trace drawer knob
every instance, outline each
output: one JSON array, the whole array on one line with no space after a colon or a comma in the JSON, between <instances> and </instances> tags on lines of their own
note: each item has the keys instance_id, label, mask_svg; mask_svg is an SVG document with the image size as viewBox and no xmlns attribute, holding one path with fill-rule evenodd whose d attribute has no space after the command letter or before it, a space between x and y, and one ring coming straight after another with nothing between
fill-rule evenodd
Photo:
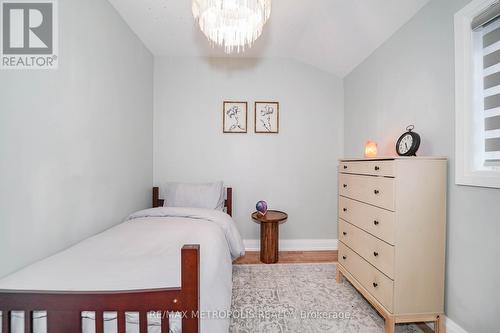
<instances>
[{"instance_id":1,"label":"drawer knob","mask_svg":"<svg viewBox=\"0 0 500 333\"><path fill-rule=\"evenodd\" d=\"M343 208L343 211L346 212L347 212L347 208Z\"/></svg>"},{"instance_id":2,"label":"drawer knob","mask_svg":"<svg viewBox=\"0 0 500 333\"><path fill-rule=\"evenodd\" d=\"M379 285L375 282L373 284L374 289L375 288Z\"/></svg>"},{"instance_id":3,"label":"drawer knob","mask_svg":"<svg viewBox=\"0 0 500 333\"><path fill-rule=\"evenodd\" d=\"M345 260L348 258L346 256L342 256L342 259Z\"/></svg>"},{"instance_id":4,"label":"drawer knob","mask_svg":"<svg viewBox=\"0 0 500 333\"><path fill-rule=\"evenodd\" d=\"M373 224L377 226L378 224L379 226L379 221L375 220L374 219Z\"/></svg>"},{"instance_id":5,"label":"drawer knob","mask_svg":"<svg viewBox=\"0 0 500 333\"><path fill-rule=\"evenodd\" d=\"M379 254L379 253L375 251L374 253L373 251L373 254L376 258Z\"/></svg>"},{"instance_id":6,"label":"drawer knob","mask_svg":"<svg viewBox=\"0 0 500 333\"><path fill-rule=\"evenodd\" d=\"M347 188L347 184L343 184L343 187L346 188Z\"/></svg>"},{"instance_id":7,"label":"drawer knob","mask_svg":"<svg viewBox=\"0 0 500 333\"><path fill-rule=\"evenodd\" d=\"M346 236L347 234L347 232L343 232L343 235Z\"/></svg>"},{"instance_id":8,"label":"drawer knob","mask_svg":"<svg viewBox=\"0 0 500 333\"><path fill-rule=\"evenodd\" d=\"M344 164L343 169L347 169L347 165L345 165Z\"/></svg>"},{"instance_id":9,"label":"drawer knob","mask_svg":"<svg viewBox=\"0 0 500 333\"><path fill-rule=\"evenodd\" d=\"M374 194L378 195L380 193L379 190L374 190Z\"/></svg>"},{"instance_id":10,"label":"drawer knob","mask_svg":"<svg viewBox=\"0 0 500 333\"><path fill-rule=\"evenodd\" d=\"M375 171L379 171L380 169L380 167L379 166L375 166L374 169Z\"/></svg>"}]
</instances>

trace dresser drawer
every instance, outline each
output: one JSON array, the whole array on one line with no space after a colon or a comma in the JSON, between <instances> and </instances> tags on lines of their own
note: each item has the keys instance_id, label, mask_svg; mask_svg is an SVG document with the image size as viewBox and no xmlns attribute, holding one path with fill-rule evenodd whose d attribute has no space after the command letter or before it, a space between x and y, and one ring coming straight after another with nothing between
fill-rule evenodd
<instances>
[{"instance_id":1,"label":"dresser drawer","mask_svg":"<svg viewBox=\"0 0 500 333\"><path fill-rule=\"evenodd\" d=\"M393 245L395 244L395 213L384 209L365 204L361 202L340 196L339 199L339 217L348 222Z\"/></svg>"},{"instance_id":2,"label":"dresser drawer","mask_svg":"<svg viewBox=\"0 0 500 333\"><path fill-rule=\"evenodd\" d=\"M379 271L347 246L341 242L339 242L339 263L371 294L391 313L393 310L394 282Z\"/></svg>"},{"instance_id":3,"label":"dresser drawer","mask_svg":"<svg viewBox=\"0 0 500 333\"><path fill-rule=\"evenodd\" d=\"M366 260L385 274L392 279L394 279L394 247L378 239L364 231L340 219L339 222L339 239L345 244L355 251Z\"/></svg>"},{"instance_id":4,"label":"dresser drawer","mask_svg":"<svg viewBox=\"0 0 500 333\"><path fill-rule=\"evenodd\" d=\"M375 175L393 177L395 176L395 165L394 161L364 161L344 162L340 162L339 171L343 173L359 174L366 175Z\"/></svg>"},{"instance_id":5,"label":"dresser drawer","mask_svg":"<svg viewBox=\"0 0 500 333\"><path fill-rule=\"evenodd\" d=\"M394 199L394 178L381 177L346 174L340 173L339 176L339 191L340 195L364 202L380 207L394 211L395 206Z\"/></svg>"}]
</instances>

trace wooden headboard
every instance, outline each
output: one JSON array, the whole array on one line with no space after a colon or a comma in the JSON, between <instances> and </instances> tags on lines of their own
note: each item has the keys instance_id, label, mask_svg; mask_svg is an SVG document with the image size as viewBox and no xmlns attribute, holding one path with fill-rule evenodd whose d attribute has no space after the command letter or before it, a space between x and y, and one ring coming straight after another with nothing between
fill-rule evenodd
<instances>
[{"instance_id":1,"label":"wooden headboard","mask_svg":"<svg viewBox=\"0 0 500 333\"><path fill-rule=\"evenodd\" d=\"M226 193L226 198L224 204L224 206L228 215L232 216L232 189L231 187L227 187L226 189L225 187ZM163 206L165 200L159 198L159 187L153 187L152 196L152 207L154 208Z\"/></svg>"}]
</instances>

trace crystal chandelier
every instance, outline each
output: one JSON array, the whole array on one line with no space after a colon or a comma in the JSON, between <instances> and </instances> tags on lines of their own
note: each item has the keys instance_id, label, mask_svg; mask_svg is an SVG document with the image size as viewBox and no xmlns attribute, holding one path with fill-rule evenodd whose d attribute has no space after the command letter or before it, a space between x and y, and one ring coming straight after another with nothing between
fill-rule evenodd
<instances>
[{"instance_id":1,"label":"crystal chandelier","mask_svg":"<svg viewBox=\"0 0 500 333\"><path fill-rule=\"evenodd\" d=\"M251 47L254 42L259 38L262 33L263 28L269 17L271 12L271 0L193 0L192 6L192 10L194 17L197 21L201 30L212 44L223 47L225 52L229 54L235 51L239 52L243 52L246 47Z\"/></svg>"}]
</instances>

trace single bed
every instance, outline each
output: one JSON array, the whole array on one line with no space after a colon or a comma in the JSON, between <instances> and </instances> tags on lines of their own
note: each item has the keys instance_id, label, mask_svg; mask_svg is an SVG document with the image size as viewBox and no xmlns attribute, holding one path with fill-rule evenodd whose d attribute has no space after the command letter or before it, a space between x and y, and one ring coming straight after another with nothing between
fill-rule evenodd
<instances>
[{"instance_id":1,"label":"single bed","mask_svg":"<svg viewBox=\"0 0 500 333\"><path fill-rule=\"evenodd\" d=\"M231 303L232 273L232 261L244 253L241 237L230 216L232 212L232 190L228 187L225 205L228 214L212 209L173 207L163 207L158 188L153 188L153 208L137 212L129 216L126 221L106 231L87 239L68 249L25 268L0 280L0 309L2 313L2 333L19 332L97 332L163 332L203 332L228 332L229 320L224 314L229 312Z\"/></svg>"}]
</instances>

